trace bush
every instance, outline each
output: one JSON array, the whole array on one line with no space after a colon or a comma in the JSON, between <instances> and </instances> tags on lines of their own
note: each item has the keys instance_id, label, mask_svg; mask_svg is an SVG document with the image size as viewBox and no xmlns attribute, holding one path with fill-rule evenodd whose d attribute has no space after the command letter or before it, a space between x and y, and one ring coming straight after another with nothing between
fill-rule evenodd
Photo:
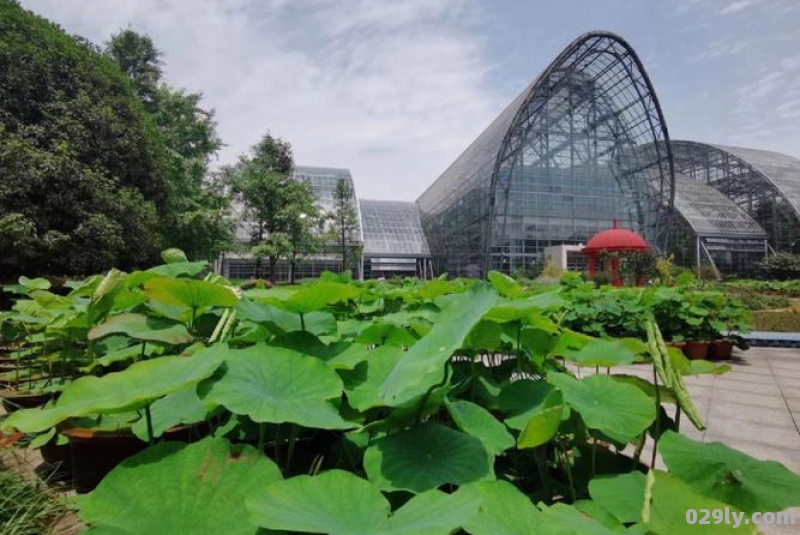
<instances>
[{"instance_id":1,"label":"bush","mask_svg":"<svg viewBox=\"0 0 800 535\"><path fill-rule=\"evenodd\" d=\"M769 257L762 264L766 270L770 277L783 281L791 279L796 279L800 278L800 255L788 253L778 253Z\"/></svg>"},{"instance_id":2,"label":"bush","mask_svg":"<svg viewBox=\"0 0 800 535\"><path fill-rule=\"evenodd\" d=\"M10 278L20 274L81 274L108 269L114 263L129 268L153 261L160 245L159 210L164 208L167 191L163 175L164 151L158 133L146 116L126 76L112 62L51 23L24 10L14 2L0 1L0 175L3 186L0 191L0 248L7 273L0 276Z\"/></svg>"}]
</instances>

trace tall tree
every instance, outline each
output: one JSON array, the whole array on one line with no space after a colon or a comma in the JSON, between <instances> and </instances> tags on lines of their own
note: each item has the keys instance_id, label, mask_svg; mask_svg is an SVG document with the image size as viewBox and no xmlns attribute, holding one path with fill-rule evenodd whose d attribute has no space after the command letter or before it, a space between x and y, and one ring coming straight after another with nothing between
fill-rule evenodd
<instances>
[{"instance_id":1,"label":"tall tree","mask_svg":"<svg viewBox=\"0 0 800 535\"><path fill-rule=\"evenodd\" d=\"M54 25L7 0L0 0L0 195L0 241L14 249L0 248L1 277L12 277L21 271L27 274L78 274L105 269L114 263L125 269L143 265L156 258L162 240L157 216L166 204L167 190L164 178L165 152L158 135L125 77L112 62Z\"/></svg>"},{"instance_id":2,"label":"tall tree","mask_svg":"<svg viewBox=\"0 0 800 535\"><path fill-rule=\"evenodd\" d=\"M215 192L209 181L209 167L211 159L222 146L216 127L213 110L206 110L201 107L202 94L172 88L162 81L162 52L158 50L149 36L139 34L129 28L114 34L106 45L105 53L130 77L142 102L156 126L167 149L164 172L168 189L167 205L163 215L165 240L168 245L180 246L190 258L211 260L230 247L232 240L232 227L227 199Z\"/></svg>"},{"instance_id":3,"label":"tall tree","mask_svg":"<svg viewBox=\"0 0 800 535\"><path fill-rule=\"evenodd\" d=\"M122 70L133 82L137 94L150 113L156 110L157 93L163 72L161 59L163 54L155 45L149 36L139 34L130 28L116 33L106 45L105 52Z\"/></svg>"},{"instance_id":4,"label":"tall tree","mask_svg":"<svg viewBox=\"0 0 800 535\"><path fill-rule=\"evenodd\" d=\"M313 232L310 226L298 223L303 215L316 214L315 197L308 183L295 180L290 176L294 166L290 144L267 133L228 173L231 183L231 189L242 208L242 219L250 224L251 250L256 259L256 278L263 276L261 258L269 258L269 279L274 283L278 259L291 257L301 250L303 243L309 241Z\"/></svg>"},{"instance_id":5,"label":"tall tree","mask_svg":"<svg viewBox=\"0 0 800 535\"><path fill-rule=\"evenodd\" d=\"M341 257L341 267L342 273L350 268L348 261L348 252L357 252L357 238L355 234L359 226L355 197L353 189L345 179L339 179L336 185L333 196L334 208L330 215L332 233L335 237ZM353 254L354 260L357 255Z\"/></svg>"}]
</instances>

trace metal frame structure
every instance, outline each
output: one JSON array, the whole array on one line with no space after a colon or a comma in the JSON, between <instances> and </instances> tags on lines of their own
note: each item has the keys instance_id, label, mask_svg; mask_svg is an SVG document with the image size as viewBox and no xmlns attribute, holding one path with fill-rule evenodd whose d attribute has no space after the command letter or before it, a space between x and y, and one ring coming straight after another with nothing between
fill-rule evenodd
<instances>
[{"instance_id":1,"label":"metal frame structure","mask_svg":"<svg viewBox=\"0 0 800 535\"><path fill-rule=\"evenodd\" d=\"M575 39L494 121L418 200L435 267L450 274L480 276L493 268L509 273L541 260L545 246L582 243L616 218L640 233L656 248L665 249L668 236L667 228L674 197L674 174L668 131L654 89L637 55L621 37L607 32L592 32Z\"/></svg>"},{"instance_id":2,"label":"metal frame structure","mask_svg":"<svg viewBox=\"0 0 800 535\"><path fill-rule=\"evenodd\" d=\"M749 214L767 233L771 247L776 250L795 251L800 247L800 160L774 152L702 143L690 141L672 141L676 170L697 181L707 184L720 192Z\"/></svg>"},{"instance_id":3,"label":"metal frame structure","mask_svg":"<svg viewBox=\"0 0 800 535\"><path fill-rule=\"evenodd\" d=\"M369 278L401 276L414 276L427 279L431 274L430 265L430 254L426 238L421 225L419 207L413 202L391 201L381 201L360 199L360 204L364 243L362 258L364 277Z\"/></svg>"},{"instance_id":4,"label":"metal frame structure","mask_svg":"<svg viewBox=\"0 0 800 535\"><path fill-rule=\"evenodd\" d=\"M717 274L732 274L743 275L757 273L759 262L765 258L768 250L768 236L761 226L744 210L711 186L676 172L675 178L676 190L674 204L676 217L672 225L669 251L680 265L695 267L700 275L703 265L709 265Z\"/></svg>"}]
</instances>

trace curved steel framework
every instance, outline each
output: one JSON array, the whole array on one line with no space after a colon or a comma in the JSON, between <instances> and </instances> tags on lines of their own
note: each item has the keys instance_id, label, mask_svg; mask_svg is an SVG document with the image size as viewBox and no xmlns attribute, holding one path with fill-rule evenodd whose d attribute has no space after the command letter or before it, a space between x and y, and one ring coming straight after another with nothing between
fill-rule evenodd
<instances>
[{"instance_id":1,"label":"curved steel framework","mask_svg":"<svg viewBox=\"0 0 800 535\"><path fill-rule=\"evenodd\" d=\"M560 54L535 81L525 89L418 200L431 252L439 270L456 275L480 275L490 268L510 272L540 261L545 246L582 243L617 217L624 225L642 233L651 244L663 250L667 239L666 224L674 199L674 175L667 127L652 86L637 55L623 39L608 32L594 32L579 37Z\"/></svg>"},{"instance_id":2,"label":"curved steel framework","mask_svg":"<svg viewBox=\"0 0 800 535\"><path fill-rule=\"evenodd\" d=\"M744 210L711 186L676 172L675 179L676 189L674 203L676 217L671 228L669 251L680 265L699 267L708 263L717 273L744 275L756 272L760 261L764 259L767 252L767 234L755 220Z\"/></svg>"},{"instance_id":3,"label":"curved steel framework","mask_svg":"<svg viewBox=\"0 0 800 535\"><path fill-rule=\"evenodd\" d=\"M748 213L767 232L771 246L777 250L796 250L800 244L800 160L774 152L685 141L672 141L676 170L698 181L712 186Z\"/></svg>"}]
</instances>

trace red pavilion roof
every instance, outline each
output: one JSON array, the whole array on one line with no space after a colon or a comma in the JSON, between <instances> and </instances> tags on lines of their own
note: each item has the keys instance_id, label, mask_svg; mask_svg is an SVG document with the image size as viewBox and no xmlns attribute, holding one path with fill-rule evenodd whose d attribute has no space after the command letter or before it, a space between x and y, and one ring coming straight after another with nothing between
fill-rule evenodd
<instances>
[{"instance_id":1,"label":"red pavilion roof","mask_svg":"<svg viewBox=\"0 0 800 535\"><path fill-rule=\"evenodd\" d=\"M581 252L584 253L597 253L605 251L610 252L641 251L647 251L649 248L645 240L640 236L631 230L618 228L618 222L614 219L614 228L600 232L591 238Z\"/></svg>"}]
</instances>

